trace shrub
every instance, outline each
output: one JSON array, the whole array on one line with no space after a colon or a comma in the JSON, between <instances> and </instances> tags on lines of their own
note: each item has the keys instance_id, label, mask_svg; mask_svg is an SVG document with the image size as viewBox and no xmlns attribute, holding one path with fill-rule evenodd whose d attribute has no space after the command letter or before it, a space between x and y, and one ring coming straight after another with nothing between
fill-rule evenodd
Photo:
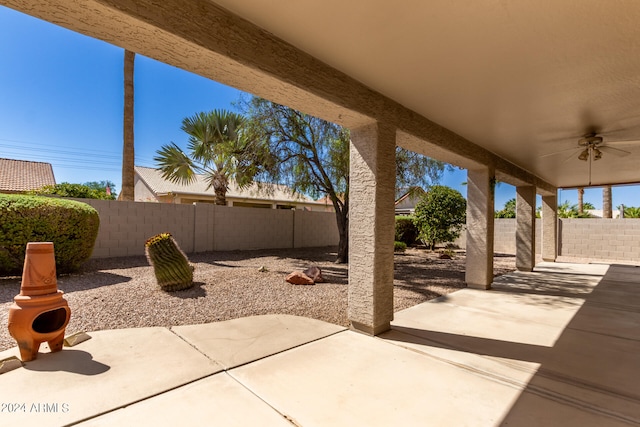
<instances>
[{"instance_id":1,"label":"shrub","mask_svg":"<svg viewBox=\"0 0 640 427\"><path fill-rule=\"evenodd\" d=\"M145 252L149 263L153 266L156 279L158 284L162 290L171 292L180 290L187 289L193 286L193 272L194 268L190 265L186 256L181 250L177 243L169 233L162 233L149 238L145 243Z\"/></svg>"},{"instance_id":2,"label":"shrub","mask_svg":"<svg viewBox=\"0 0 640 427\"><path fill-rule=\"evenodd\" d=\"M624 218L640 218L640 207L625 206L624 209Z\"/></svg>"},{"instance_id":3,"label":"shrub","mask_svg":"<svg viewBox=\"0 0 640 427\"><path fill-rule=\"evenodd\" d=\"M64 182L58 184L46 186L34 191L30 192L30 194L39 195L56 195L62 197L96 199L115 200L115 195L106 193L105 189L97 189L95 183L86 183L93 185L91 186L84 184L75 184Z\"/></svg>"},{"instance_id":4,"label":"shrub","mask_svg":"<svg viewBox=\"0 0 640 427\"><path fill-rule=\"evenodd\" d=\"M451 242L458 238L466 220L466 201L462 195L457 191L451 188L444 186L433 186L416 206L415 211L415 224L419 231L419 237L432 251L437 243Z\"/></svg>"},{"instance_id":5,"label":"shrub","mask_svg":"<svg viewBox=\"0 0 640 427\"><path fill-rule=\"evenodd\" d=\"M394 243L394 252L398 252L402 253L406 251L407 246L404 242L396 241Z\"/></svg>"},{"instance_id":6,"label":"shrub","mask_svg":"<svg viewBox=\"0 0 640 427\"><path fill-rule=\"evenodd\" d=\"M414 223L413 217L409 216L395 216L395 240L399 242L404 242L407 246L411 245L415 243L418 236L418 231Z\"/></svg>"},{"instance_id":7,"label":"shrub","mask_svg":"<svg viewBox=\"0 0 640 427\"><path fill-rule=\"evenodd\" d=\"M76 271L91 255L98 231L99 225L98 211L87 204L75 201L36 196L0 194L0 275L21 274L27 242L54 242L57 273L65 273Z\"/></svg>"}]
</instances>

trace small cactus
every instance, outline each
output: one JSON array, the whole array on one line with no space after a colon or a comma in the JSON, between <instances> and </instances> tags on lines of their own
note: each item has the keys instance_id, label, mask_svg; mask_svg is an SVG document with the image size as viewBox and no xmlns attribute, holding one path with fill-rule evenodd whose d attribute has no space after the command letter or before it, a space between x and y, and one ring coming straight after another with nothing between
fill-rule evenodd
<instances>
[{"instance_id":1,"label":"small cactus","mask_svg":"<svg viewBox=\"0 0 640 427\"><path fill-rule=\"evenodd\" d=\"M169 233L162 233L148 239L145 244L145 253L149 262L153 267L157 282L161 289L169 292L187 289L193 286L193 266L189 264L187 257L181 250L176 242Z\"/></svg>"}]
</instances>

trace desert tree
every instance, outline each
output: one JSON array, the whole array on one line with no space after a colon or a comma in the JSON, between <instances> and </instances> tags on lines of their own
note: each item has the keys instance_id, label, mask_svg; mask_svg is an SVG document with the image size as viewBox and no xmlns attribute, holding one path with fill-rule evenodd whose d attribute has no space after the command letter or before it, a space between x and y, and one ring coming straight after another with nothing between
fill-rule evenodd
<instances>
[{"instance_id":1,"label":"desert tree","mask_svg":"<svg viewBox=\"0 0 640 427\"><path fill-rule=\"evenodd\" d=\"M241 105L250 123L250 132L253 138L263 141L269 152L268 161L264 163L261 175L266 181L288 185L292 191L308 195L316 199L326 197L334 208L339 235L338 252L336 262L341 263L348 261L349 198L349 149L350 137L348 129L335 124L258 97L241 100ZM407 187L419 185L426 186L438 181L446 168L446 164L397 147L396 152L396 184Z\"/></svg>"}]
</instances>

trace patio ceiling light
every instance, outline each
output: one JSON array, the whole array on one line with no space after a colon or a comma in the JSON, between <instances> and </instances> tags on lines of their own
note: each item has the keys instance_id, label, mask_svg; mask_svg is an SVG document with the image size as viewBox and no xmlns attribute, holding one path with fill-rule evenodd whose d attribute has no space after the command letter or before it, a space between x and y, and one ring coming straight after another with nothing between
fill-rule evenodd
<instances>
[{"instance_id":1,"label":"patio ceiling light","mask_svg":"<svg viewBox=\"0 0 640 427\"><path fill-rule=\"evenodd\" d=\"M593 160L595 161L599 160L602 156L602 152L596 148L594 148L593 151L594 155Z\"/></svg>"},{"instance_id":2,"label":"patio ceiling light","mask_svg":"<svg viewBox=\"0 0 640 427\"><path fill-rule=\"evenodd\" d=\"M589 157L589 151L588 149L584 149L584 151L582 151L578 157L579 161L580 160L586 161ZM598 154L599 152L601 157L601 154L598 150Z\"/></svg>"}]
</instances>

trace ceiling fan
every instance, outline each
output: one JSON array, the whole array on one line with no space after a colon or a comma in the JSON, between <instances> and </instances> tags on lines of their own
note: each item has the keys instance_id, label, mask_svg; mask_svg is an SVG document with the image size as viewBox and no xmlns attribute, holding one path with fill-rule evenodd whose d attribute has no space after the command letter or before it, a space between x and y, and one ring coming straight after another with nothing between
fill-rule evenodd
<instances>
[{"instance_id":1,"label":"ceiling fan","mask_svg":"<svg viewBox=\"0 0 640 427\"><path fill-rule=\"evenodd\" d=\"M577 153L577 159L584 161L592 160L596 161L602 158L604 152L606 153L622 157L632 154L630 152L616 148L606 144L601 136L599 136L595 133L588 133L578 140L578 148L575 147L546 154L539 156L542 158L560 154L565 152L572 151L572 154L564 160L565 162L573 158L574 158ZM637 141L618 141L621 143L631 143Z\"/></svg>"},{"instance_id":2,"label":"ceiling fan","mask_svg":"<svg viewBox=\"0 0 640 427\"><path fill-rule=\"evenodd\" d=\"M640 141L618 141L606 143L602 136L598 136L594 131L586 134L578 140L578 147L574 147L554 152L541 155L540 158L552 156L571 151L571 155L564 160L563 163L576 158L582 161L588 162L589 166L589 185L591 185L591 172L592 162L599 160L603 157L603 154L610 154L619 157L623 157L631 154L631 152L613 147L609 144L627 144L640 142Z\"/></svg>"}]
</instances>

